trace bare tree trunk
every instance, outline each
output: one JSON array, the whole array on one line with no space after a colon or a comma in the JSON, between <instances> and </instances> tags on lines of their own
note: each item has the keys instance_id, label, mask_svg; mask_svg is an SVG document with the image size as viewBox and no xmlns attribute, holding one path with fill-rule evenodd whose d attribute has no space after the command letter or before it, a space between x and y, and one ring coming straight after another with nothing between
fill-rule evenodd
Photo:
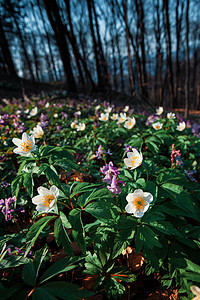
<instances>
[{"instance_id":1,"label":"bare tree trunk","mask_svg":"<svg viewBox=\"0 0 200 300\"><path fill-rule=\"evenodd\" d=\"M71 17L70 0L65 0L65 4L67 13L68 23L69 21L70 32L69 32L66 30L67 35L72 46L74 55L78 65L77 66L79 70L79 75L80 73L82 83L84 84L84 79L82 73L81 67L79 62L81 62L86 76L88 78L91 85L94 89L95 85L94 82L86 64L79 51L77 44L72 22Z\"/></svg>"},{"instance_id":2,"label":"bare tree trunk","mask_svg":"<svg viewBox=\"0 0 200 300\"><path fill-rule=\"evenodd\" d=\"M144 20L144 13L143 4L142 0L135 0L135 4L138 17L139 43L140 48L141 52L141 88L142 94L146 99L148 98L147 81L146 62L146 55L145 50L144 35L145 31Z\"/></svg>"},{"instance_id":3,"label":"bare tree trunk","mask_svg":"<svg viewBox=\"0 0 200 300\"><path fill-rule=\"evenodd\" d=\"M181 12L179 17L179 12L180 0L177 0L176 7L176 62L175 79L174 97L174 101L179 104L177 105L180 106L179 103L178 91L179 85L180 67L179 57L180 47L180 42L182 26L183 10L184 2L182 2L181 7Z\"/></svg>"},{"instance_id":4,"label":"bare tree trunk","mask_svg":"<svg viewBox=\"0 0 200 300\"><path fill-rule=\"evenodd\" d=\"M97 72L98 84L99 87L103 87L104 85L101 71L99 59L99 56L97 43L94 30L92 14L92 2L91 0L87 0L87 4L89 19L90 29L92 37L93 47L94 54L95 56L96 68Z\"/></svg>"},{"instance_id":5,"label":"bare tree trunk","mask_svg":"<svg viewBox=\"0 0 200 300\"><path fill-rule=\"evenodd\" d=\"M126 27L126 40L128 55L128 61L129 77L129 81L130 91L131 95L134 94L134 83L133 74L131 58L131 54L129 40L130 36L129 35L128 23L127 14L127 0L123 0L122 7L123 5L124 19Z\"/></svg>"},{"instance_id":6,"label":"bare tree trunk","mask_svg":"<svg viewBox=\"0 0 200 300\"><path fill-rule=\"evenodd\" d=\"M171 48L172 50L171 41L170 23L169 16L169 0L163 0L163 8L165 12L166 27L167 35L167 63L169 72L168 75L169 84L170 98L170 107L173 108L174 108L174 85L173 74L172 61Z\"/></svg>"},{"instance_id":7,"label":"bare tree trunk","mask_svg":"<svg viewBox=\"0 0 200 300\"><path fill-rule=\"evenodd\" d=\"M158 98L158 104L159 106L163 106L163 96L162 77L162 69L163 59L162 54L161 39L161 35L160 16L160 11L159 0L157 0L156 4L154 6L154 10L156 14L156 15L154 18L154 28L156 43L156 80L155 89L156 89L155 93Z\"/></svg>"},{"instance_id":8,"label":"bare tree trunk","mask_svg":"<svg viewBox=\"0 0 200 300\"><path fill-rule=\"evenodd\" d=\"M89 0L91 1L94 17L96 30L97 36L98 46L101 62L103 68L104 78L104 85L108 87L110 87L110 76L109 78L107 63L105 58L103 49L101 39L99 30L99 26L97 18L96 9L95 10L94 0Z\"/></svg>"},{"instance_id":9,"label":"bare tree trunk","mask_svg":"<svg viewBox=\"0 0 200 300\"><path fill-rule=\"evenodd\" d=\"M44 2L47 14L52 27L55 34L55 37L59 50L62 61L67 83L67 87L69 91L76 91L76 85L72 69L70 58L70 54L67 43L65 37L65 29L60 16L59 9L57 5L56 0L43 0Z\"/></svg>"},{"instance_id":10,"label":"bare tree trunk","mask_svg":"<svg viewBox=\"0 0 200 300\"><path fill-rule=\"evenodd\" d=\"M58 81L58 79L55 63L53 54L52 50L52 46L51 46L49 34L46 27L44 18L41 8L40 0L37 0L37 2L40 13L41 18L45 32L46 37L49 51L51 61L53 69L54 75L55 80Z\"/></svg>"},{"instance_id":11,"label":"bare tree trunk","mask_svg":"<svg viewBox=\"0 0 200 300\"><path fill-rule=\"evenodd\" d=\"M0 19L0 47L2 52L3 58L7 68L6 68L9 74L17 77L17 75L13 61L12 57L8 44L1 20L1 17Z\"/></svg>"},{"instance_id":12,"label":"bare tree trunk","mask_svg":"<svg viewBox=\"0 0 200 300\"><path fill-rule=\"evenodd\" d=\"M186 16L185 14L186 22L186 71L185 69L186 73L185 88L185 118L188 118L189 114L189 74L190 70L189 57L189 17L188 19L189 13L189 0L187 0L186 9Z\"/></svg>"}]
</instances>

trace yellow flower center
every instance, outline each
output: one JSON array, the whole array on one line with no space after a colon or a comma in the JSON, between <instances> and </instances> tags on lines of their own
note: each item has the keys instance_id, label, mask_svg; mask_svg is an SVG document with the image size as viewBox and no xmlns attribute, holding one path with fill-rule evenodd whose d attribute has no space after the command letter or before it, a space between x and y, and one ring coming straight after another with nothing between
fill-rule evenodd
<instances>
[{"instance_id":1,"label":"yellow flower center","mask_svg":"<svg viewBox=\"0 0 200 300\"><path fill-rule=\"evenodd\" d=\"M161 127L158 125L156 125L156 129L159 129Z\"/></svg>"},{"instance_id":2,"label":"yellow flower center","mask_svg":"<svg viewBox=\"0 0 200 300\"><path fill-rule=\"evenodd\" d=\"M132 126L132 122L130 121L128 125L129 127Z\"/></svg>"},{"instance_id":3,"label":"yellow flower center","mask_svg":"<svg viewBox=\"0 0 200 300\"><path fill-rule=\"evenodd\" d=\"M106 121L107 119L106 115L103 119Z\"/></svg>"},{"instance_id":4,"label":"yellow flower center","mask_svg":"<svg viewBox=\"0 0 200 300\"><path fill-rule=\"evenodd\" d=\"M131 164L134 168L135 165L135 162L138 157L136 156L130 159L131 160Z\"/></svg>"},{"instance_id":5,"label":"yellow flower center","mask_svg":"<svg viewBox=\"0 0 200 300\"><path fill-rule=\"evenodd\" d=\"M44 197L43 195L42 202L43 200L43 205L47 207L49 207L52 201L55 199L53 195L45 195Z\"/></svg>"},{"instance_id":6,"label":"yellow flower center","mask_svg":"<svg viewBox=\"0 0 200 300\"><path fill-rule=\"evenodd\" d=\"M143 209L146 203L143 197L139 197L139 196L135 198L134 199L132 202L133 205L135 206L136 210L140 210Z\"/></svg>"},{"instance_id":7,"label":"yellow flower center","mask_svg":"<svg viewBox=\"0 0 200 300\"><path fill-rule=\"evenodd\" d=\"M22 141L20 145L21 150L25 152L28 152L33 148L30 140L25 140L27 141Z\"/></svg>"}]
</instances>

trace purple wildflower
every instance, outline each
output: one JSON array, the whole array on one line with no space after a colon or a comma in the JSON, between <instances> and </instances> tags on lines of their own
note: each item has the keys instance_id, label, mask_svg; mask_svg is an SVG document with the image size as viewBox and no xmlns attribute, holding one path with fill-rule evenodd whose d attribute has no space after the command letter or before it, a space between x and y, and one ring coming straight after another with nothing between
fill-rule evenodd
<instances>
[{"instance_id":1,"label":"purple wildflower","mask_svg":"<svg viewBox=\"0 0 200 300\"><path fill-rule=\"evenodd\" d=\"M103 174L106 175L103 180L105 182L110 185L106 187L115 195L121 193L121 188L120 190L119 184L123 184L121 185L125 186L125 183L122 181L118 180L119 171L117 167L114 167L113 163L112 162L108 162L110 163L100 169Z\"/></svg>"},{"instance_id":2,"label":"purple wildflower","mask_svg":"<svg viewBox=\"0 0 200 300\"><path fill-rule=\"evenodd\" d=\"M129 143L128 145L125 145L126 150L125 148L126 151L126 155L128 152L132 152L133 149L131 145L130 147Z\"/></svg>"},{"instance_id":3,"label":"purple wildflower","mask_svg":"<svg viewBox=\"0 0 200 300\"><path fill-rule=\"evenodd\" d=\"M195 170L190 170L190 168L187 172L187 170L184 170L185 174L186 174L190 181L196 181L196 179L192 176L196 173L198 172Z\"/></svg>"},{"instance_id":4,"label":"purple wildflower","mask_svg":"<svg viewBox=\"0 0 200 300\"><path fill-rule=\"evenodd\" d=\"M8 221L12 219L12 213L19 212L25 212L24 208L22 207L20 207L16 209L13 208L13 205L16 201L16 196L12 197L11 197L7 199L8 198L2 199L0 201L0 209L2 213L3 213L5 217L5 221Z\"/></svg>"},{"instance_id":5,"label":"purple wildflower","mask_svg":"<svg viewBox=\"0 0 200 300\"><path fill-rule=\"evenodd\" d=\"M103 154L107 154L112 155L111 151L110 150L109 148L108 151L105 151L101 145L97 148L99 149L96 151L96 157L97 159L101 159L103 155Z\"/></svg>"}]
</instances>

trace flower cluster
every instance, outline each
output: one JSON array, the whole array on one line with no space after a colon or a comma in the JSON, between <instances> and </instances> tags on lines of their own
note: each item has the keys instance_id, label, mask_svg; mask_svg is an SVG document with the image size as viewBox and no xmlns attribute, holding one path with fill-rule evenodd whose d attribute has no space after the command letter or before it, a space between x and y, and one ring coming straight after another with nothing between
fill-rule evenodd
<instances>
[{"instance_id":1,"label":"flower cluster","mask_svg":"<svg viewBox=\"0 0 200 300\"><path fill-rule=\"evenodd\" d=\"M25 212L24 208L22 207L20 207L16 209L13 208L13 205L16 201L16 196L12 197L11 197L7 199L8 198L4 199L1 199L0 202L0 209L2 213L3 213L5 217L5 221L8 221L12 219L12 213L17 212Z\"/></svg>"},{"instance_id":2,"label":"flower cluster","mask_svg":"<svg viewBox=\"0 0 200 300\"><path fill-rule=\"evenodd\" d=\"M196 180L193 176L196 172L197 174L197 170L190 170L190 169L187 171L188 170L184 170L185 174L186 174L190 181L196 181Z\"/></svg>"},{"instance_id":3,"label":"flower cluster","mask_svg":"<svg viewBox=\"0 0 200 300\"><path fill-rule=\"evenodd\" d=\"M103 180L110 185L106 187L115 195L121 193L121 188L120 190L119 184L123 184L121 185L125 186L125 183L122 181L121 181L118 179L119 171L117 167L114 167L113 163L112 162L108 162L110 163L100 169L102 173L106 175Z\"/></svg>"},{"instance_id":4,"label":"flower cluster","mask_svg":"<svg viewBox=\"0 0 200 300\"><path fill-rule=\"evenodd\" d=\"M101 145L97 148L99 149L96 151L96 155L95 155L97 159L101 159L105 153L106 154L112 155L112 153L111 153L109 148L108 151L105 151Z\"/></svg>"}]
</instances>

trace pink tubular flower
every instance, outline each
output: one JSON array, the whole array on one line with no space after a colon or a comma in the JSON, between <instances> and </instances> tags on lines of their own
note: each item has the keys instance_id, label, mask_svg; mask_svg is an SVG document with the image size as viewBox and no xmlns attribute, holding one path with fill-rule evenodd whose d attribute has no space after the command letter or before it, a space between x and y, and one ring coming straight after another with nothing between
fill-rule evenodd
<instances>
[{"instance_id":1,"label":"pink tubular flower","mask_svg":"<svg viewBox=\"0 0 200 300\"><path fill-rule=\"evenodd\" d=\"M103 180L108 184L110 185L106 187L115 195L121 193L121 188L120 190L119 184L123 184L121 185L125 186L125 183L122 181L118 180L119 171L117 167L114 167L113 163L112 162L108 162L110 163L100 169L102 173L106 175Z\"/></svg>"}]
</instances>

